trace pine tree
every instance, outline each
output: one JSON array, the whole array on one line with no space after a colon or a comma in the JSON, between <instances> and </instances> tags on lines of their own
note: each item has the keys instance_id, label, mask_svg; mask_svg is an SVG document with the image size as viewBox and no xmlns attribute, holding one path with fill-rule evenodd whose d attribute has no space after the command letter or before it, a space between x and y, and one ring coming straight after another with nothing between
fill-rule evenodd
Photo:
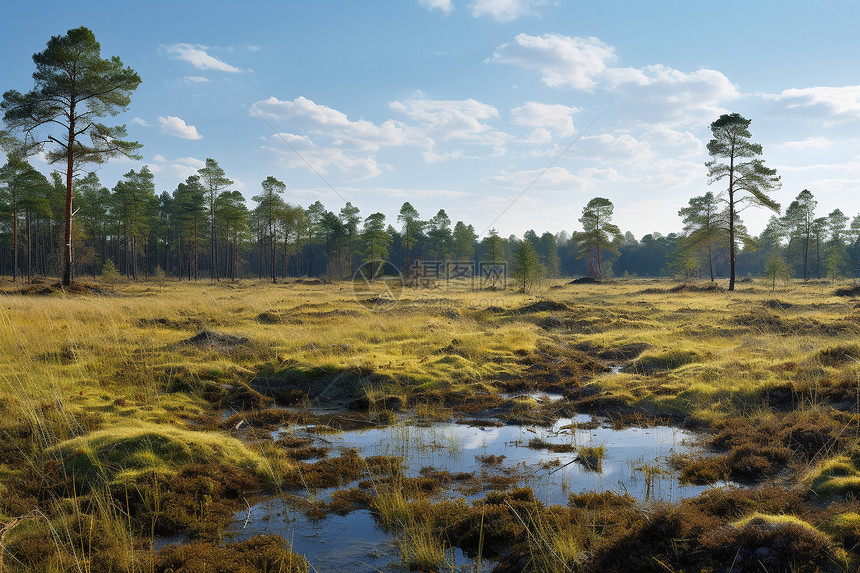
<instances>
[{"instance_id":1,"label":"pine tree","mask_svg":"<svg viewBox=\"0 0 860 573\"><path fill-rule=\"evenodd\" d=\"M124 125L110 127L98 122L98 118L116 115L128 107L131 94L142 81L132 68L124 67L119 58L101 59L99 44L89 29L82 27L67 31L67 35L51 37L45 50L32 56L37 68L33 75L36 87L25 95L15 90L7 91L0 106L5 111L4 120L10 130L21 135L33 152L49 142L56 146L45 155L49 163L65 162L65 230L63 240L61 281L64 286L71 284L72 249L73 179L84 163L103 163L112 157L123 156L140 159L136 152L141 146L136 142L125 140L127 133ZM83 138L89 135L89 144Z\"/></svg>"},{"instance_id":2,"label":"pine tree","mask_svg":"<svg viewBox=\"0 0 860 573\"><path fill-rule=\"evenodd\" d=\"M520 242L519 247L514 258L514 268L512 272L512 277L516 280L520 287L520 291L524 293L529 291L539 279L543 276L545 269L540 263L537 253L530 240L525 239Z\"/></svg>"},{"instance_id":3,"label":"pine tree","mask_svg":"<svg viewBox=\"0 0 860 573\"><path fill-rule=\"evenodd\" d=\"M736 215L744 208L744 204L763 205L779 213L780 205L769 197L768 193L779 188L780 184L776 171L765 166L762 160L758 158L762 153L762 146L749 141L751 135L748 129L751 122L738 114L723 114L710 125L713 137L706 147L713 160L706 163L709 173L709 185L727 178L727 195L725 199L728 205L729 247L730 280L729 291L734 291L735 281L736 245L735 227ZM728 163L718 161L724 158Z\"/></svg>"},{"instance_id":4,"label":"pine tree","mask_svg":"<svg viewBox=\"0 0 860 573\"><path fill-rule=\"evenodd\" d=\"M592 278L599 280L603 279L602 264L602 255L606 252L620 254L617 248L613 243L614 239L623 240L618 226L610 223L614 208L612 202L605 198L595 197L583 209L583 215L579 220L583 226L583 231L575 235L581 247L579 258L588 257L590 274Z\"/></svg>"}]
</instances>

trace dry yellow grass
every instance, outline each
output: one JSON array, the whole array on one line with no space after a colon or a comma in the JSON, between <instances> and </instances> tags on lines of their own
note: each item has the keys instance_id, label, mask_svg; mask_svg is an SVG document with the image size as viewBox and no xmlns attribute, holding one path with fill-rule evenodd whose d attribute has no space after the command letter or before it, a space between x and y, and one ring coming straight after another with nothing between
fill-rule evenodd
<instances>
[{"instance_id":1,"label":"dry yellow grass","mask_svg":"<svg viewBox=\"0 0 860 573\"><path fill-rule=\"evenodd\" d=\"M190 463L211 463L244 468L277 484L292 462L257 444L237 439L219 424L223 410L262 407L266 399L250 389L259 380L286 381L315 399L331 398L344 380L375 405L393 398L426 409L419 397L436 396L441 405L494 394L514 383L538 384L544 375L560 387L581 388L649 414L671 414L708 423L734 417L766 421L777 409L803 410L826 415L832 406L845 413L860 413L860 351L854 343L860 333L860 314L852 299L834 297L835 285L794 283L776 293L757 284L741 285L736 293L679 289L670 281L629 280L599 285L569 285L562 281L548 282L531 295L508 292L473 293L462 284L425 291L406 290L400 303L372 308L365 299L355 300L349 283L327 285L301 281L277 285L254 281L215 284L178 282L123 284L100 294L3 295L0 310L0 429L15 460L0 466L0 491L9 492L10 480L54 460L73 470L96 472L104 483L132 482L149 471L170 475ZM619 372L564 374L563 366L578 359L624 368ZM557 551L570 560L580 551L579 544L562 537ZM826 458L840 453L821 450L814 461L829 469ZM515 406L527 410L538 406L524 402Z\"/></svg>"}]
</instances>

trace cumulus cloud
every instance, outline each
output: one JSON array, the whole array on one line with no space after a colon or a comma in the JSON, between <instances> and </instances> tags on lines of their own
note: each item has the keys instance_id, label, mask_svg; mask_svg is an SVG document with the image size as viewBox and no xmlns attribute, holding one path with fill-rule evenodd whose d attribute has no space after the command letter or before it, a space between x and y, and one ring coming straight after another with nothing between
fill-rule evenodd
<instances>
[{"instance_id":1,"label":"cumulus cloud","mask_svg":"<svg viewBox=\"0 0 860 573\"><path fill-rule=\"evenodd\" d=\"M451 12L455 9L451 0L419 0L419 4L429 10L437 9L446 14Z\"/></svg>"},{"instance_id":2,"label":"cumulus cloud","mask_svg":"<svg viewBox=\"0 0 860 573\"><path fill-rule=\"evenodd\" d=\"M390 103L391 109L405 115L411 120L419 122L425 130L431 131L438 137L442 139L479 139L481 135L491 131L492 127L482 121L498 117L498 110L493 106L473 99L461 100L436 100L424 98L422 93L417 97L402 101L395 101Z\"/></svg>"},{"instance_id":3,"label":"cumulus cloud","mask_svg":"<svg viewBox=\"0 0 860 573\"><path fill-rule=\"evenodd\" d=\"M565 168L556 166L548 169L520 170L511 172L503 170L499 175L488 177L480 181L506 187L523 188L529 185L533 182L540 176L540 181L543 185L548 186L570 185L578 182L578 178L572 173Z\"/></svg>"},{"instance_id":4,"label":"cumulus cloud","mask_svg":"<svg viewBox=\"0 0 860 573\"><path fill-rule=\"evenodd\" d=\"M195 68L203 70L209 69L231 73L238 73L242 71L241 69L231 65L207 53L208 47L200 45L185 43L179 43L170 45L164 47L165 51L170 54L175 58L191 63Z\"/></svg>"},{"instance_id":5,"label":"cumulus cloud","mask_svg":"<svg viewBox=\"0 0 860 573\"><path fill-rule=\"evenodd\" d=\"M459 100L437 100L426 98L420 91L416 96L402 101L390 102L391 109L406 116L413 124L417 133L421 133L424 150L422 154L426 161L431 163L469 156L462 148L442 150L438 150L439 142L456 145L491 147L490 156L498 157L506 154L506 143L513 138L506 133L494 128L488 121L499 117L499 111L493 106L473 99ZM483 157L487 156L487 150L479 150L478 154Z\"/></svg>"},{"instance_id":6,"label":"cumulus cloud","mask_svg":"<svg viewBox=\"0 0 860 573\"><path fill-rule=\"evenodd\" d=\"M533 7L539 6L547 3L543 0L474 0L469 6L471 14L475 17L487 16L498 22L507 22L515 20L523 16L534 14Z\"/></svg>"},{"instance_id":7,"label":"cumulus cloud","mask_svg":"<svg viewBox=\"0 0 860 573\"><path fill-rule=\"evenodd\" d=\"M284 101L272 97L254 103L249 110L251 115L275 123L289 126L289 132L278 135L287 143L294 147L296 152L310 150L306 158L310 164L322 171L342 161L341 171L357 178L365 178L380 174L385 166L377 163L376 154L386 148L412 147L418 150L427 163L435 163L468 156L461 148L440 149L439 142L451 142L460 146L491 146L490 157L505 154L505 143L512 137L493 128L486 120L498 118L499 114L495 107L473 99L461 100L432 100L418 92L415 97L389 103L391 110L402 116L402 120L389 119L381 123L361 119L352 120L343 112L302 97ZM294 158L290 158L288 164L298 166ZM478 154L485 158L488 154L485 149Z\"/></svg>"},{"instance_id":8,"label":"cumulus cloud","mask_svg":"<svg viewBox=\"0 0 860 573\"><path fill-rule=\"evenodd\" d=\"M764 96L765 98L784 103L788 109L802 110L815 115L829 116L833 119L860 119L860 85L856 86L795 88L784 90L780 94Z\"/></svg>"},{"instance_id":9,"label":"cumulus cloud","mask_svg":"<svg viewBox=\"0 0 860 573\"><path fill-rule=\"evenodd\" d=\"M188 125L181 118L173 116L158 117L159 124L161 129L161 133L190 140L198 140L203 138L197 131L196 126Z\"/></svg>"},{"instance_id":10,"label":"cumulus cloud","mask_svg":"<svg viewBox=\"0 0 860 573\"><path fill-rule=\"evenodd\" d=\"M557 104L546 104L532 101L511 110L512 122L517 125L540 128L542 133L546 133L551 130L562 136L570 136L575 132L573 116L580 110L576 107Z\"/></svg>"},{"instance_id":11,"label":"cumulus cloud","mask_svg":"<svg viewBox=\"0 0 860 573\"><path fill-rule=\"evenodd\" d=\"M541 36L533 36L522 33L515 37L514 41L503 44L497 48L492 58L495 62L520 66L524 68L537 70L542 75L542 80L548 87L559 87L568 86L576 89L591 90L597 85L597 79L603 75L609 64L616 60L614 48L593 37L572 37L555 34L545 34Z\"/></svg>"},{"instance_id":12,"label":"cumulus cloud","mask_svg":"<svg viewBox=\"0 0 860 573\"><path fill-rule=\"evenodd\" d=\"M617 58L613 47L593 37L574 37L552 34L537 36L519 34L512 42L504 43L496 49L491 61L513 65L537 71L546 86L593 91L598 87L620 97L620 114L638 123L651 125L662 124L676 125L708 121L727 111L723 106L726 102L742 97L738 87L719 71L708 69L685 72L660 64L638 68L613 66Z\"/></svg>"},{"instance_id":13,"label":"cumulus cloud","mask_svg":"<svg viewBox=\"0 0 860 573\"><path fill-rule=\"evenodd\" d=\"M323 105L318 104L307 98L301 96L291 101L282 101L274 97L254 103L250 109L250 114L255 117L289 125L293 129L305 130L310 133L331 138L333 145L340 146L349 145L365 150L378 150L381 146L402 145L408 143L409 135L405 125L400 122L389 120L380 125L366 120L351 121L345 113Z\"/></svg>"},{"instance_id":14,"label":"cumulus cloud","mask_svg":"<svg viewBox=\"0 0 860 573\"><path fill-rule=\"evenodd\" d=\"M648 143L629 134L620 134L604 133L581 137L570 151L570 155L574 157L586 158L591 162L596 162L616 164L631 164L642 167L648 166L655 157L654 151Z\"/></svg>"},{"instance_id":15,"label":"cumulus cloud","mask_svg":"<svg viewBox=\"0 0 860 573\"><path fill-rule=\"evenodd\" d=\"M309 138L288 133L280 133L268 139L262 149L274 155L278 163L286 168L305 168L323 175L331 173L333 169L349 180L361 180L370 178L380 175L384 166L380 166L374 157L368 154L352 153L333 147L317 147ZM284 144L289 141L289 146Z\"/></svg>"},{"instance_id":16,"label":"cumulus cloud","mask_svg":"<svg viewBox=\"0 0 860 573\"><path fill-rule=\"evenodd\" d=\"M783 142L780 146L788 149L800 151L801 150L821 150L831 146L835 143L827 137L812 137L802 140Z\"/></svg>"},{"instance_id":17,"label":"cumulus cloud","mask_svg":"<svg viewBox=\"0 0 860 573\"><path fill-rule=\"evenodd\" d=\"M138 125L145 127L151 127L151 124L150 124L143 119L138 117L134 117L130 122L131 124Z\"/></svg>"},{"instance_id":18,"label":"cumulus cloud","mask_svg":"<svg viewBox=\"0 0 860 573\"><path fill-rule=\"evenodd\" d=\"M635 113L642 123L696 123L712 120L727 111L722 105L741 96L739 89L722 72L703 68L689 74L663 65L651 65L643 68L611 68L606 70L605 77L608 89L621 95L629 109Z\"/></svg>"},{"instance_id":19,"label":"cumulus cloud","mask_svg":"<svg viewBox=\"0 0 860 573\"><path fill-rule=\"evenodd\" d=\"M197 175L197 170L205 166L205 161L192 157L185 157L169 160L157 153L153 158L153 161L148 163L148 166L153 173L169 180L171 185L175 185L193 175Z\"/></svg>"},{"instance_id":20,"label":"cumulus cloud","mask_svg":"<svg viewBox=\"0 0 860 573\"><path fill-rule=\"evenodd\" d=\"M671 151L674 155L683 158L689 158L702 156L705 151L705 143L689 131L681 131L662 126L651 129L642 135L642 139L653 147L659 149L663 149Z\"/></svg>"}]
</instances>

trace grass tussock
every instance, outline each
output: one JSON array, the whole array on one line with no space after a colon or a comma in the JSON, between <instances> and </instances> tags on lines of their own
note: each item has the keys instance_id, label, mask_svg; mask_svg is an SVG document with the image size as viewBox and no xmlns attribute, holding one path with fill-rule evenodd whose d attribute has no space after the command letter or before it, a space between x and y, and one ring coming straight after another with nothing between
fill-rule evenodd
<instances>
[{"instance_id":1,"label":"grass tussock","mask_svg":"<svg viewBox=\"0 0 860 573\"><path fill-rule=\"evenodd\" d=\"M173 475L190 465L218 462L245 469L256 474L264 475L265 471L263 461L260 456L239 440L213 432L190 431L175 427L139 422L126 426L100 430L59 443L49 451L64 460L68 471L80 480L92 481L102 478L112 484L119 482L135 482L140 476L153 472L163 475Z\"/></svg>"},{"instance_id":2,"label":"grass tussock","mask_svg":"<svg viewBox=\"0 0 860 573\"><path fill-rule=\"evenodd\" d=\"M825 498L855 496L860 492L860 449L856 448L845 453L823 460L814 466L804 478L803 483L807 486L810 493L817 498Z\"/></svg>"}]
</instances>

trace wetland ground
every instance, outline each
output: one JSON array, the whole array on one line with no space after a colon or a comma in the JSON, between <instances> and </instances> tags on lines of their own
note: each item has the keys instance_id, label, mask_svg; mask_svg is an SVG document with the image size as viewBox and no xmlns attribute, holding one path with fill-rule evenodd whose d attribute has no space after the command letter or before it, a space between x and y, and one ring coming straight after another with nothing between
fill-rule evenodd
<instances>
[{"instance_id":1,"label":"wetland ground","mask_svg":"<svg viewBox=\"0 0 860 573\"><path fill-rule=\"evenodd\" d=\"M860 546L860 306L849 284L791 283L773 292L765 283L742 283L734 293L708 283L682 284L665 280L622 280L595 285L548 281L531 294L472 290L458 284L400 291L396 299L372 292L355 298L351 284L299 279L276 285L253 281L191 284L171 281L88 285L67 292L49 285L0 284L0 433L0 571L180 572L345 571L857 571Z\"/></svg>"}]
</instances>

